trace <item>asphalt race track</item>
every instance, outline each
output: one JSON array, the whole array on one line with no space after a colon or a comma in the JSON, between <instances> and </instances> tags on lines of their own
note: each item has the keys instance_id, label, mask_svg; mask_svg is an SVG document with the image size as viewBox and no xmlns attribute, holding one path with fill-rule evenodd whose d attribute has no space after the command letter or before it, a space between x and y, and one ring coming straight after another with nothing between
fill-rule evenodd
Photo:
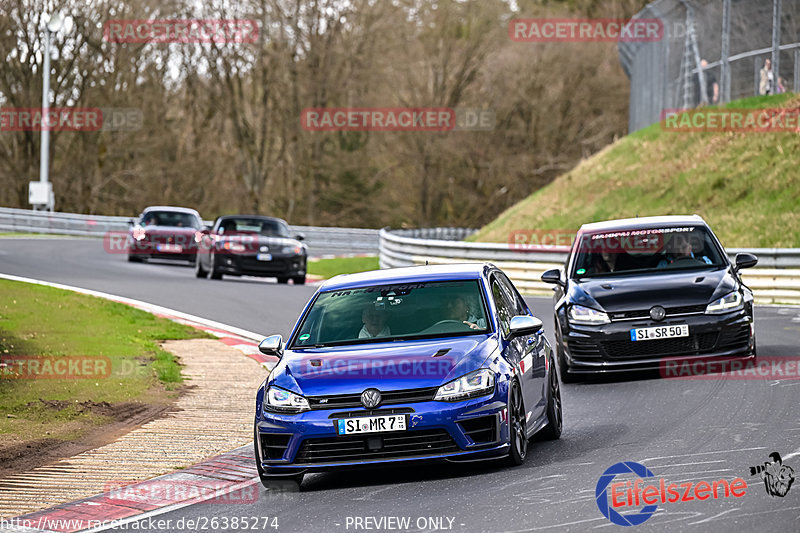
<instances>
[{"instance_id":1,"label":"asphalt race track","mask_svg":"<svg viewBox=\"0 0 800 533\"><path fill-rule=\"evenodd\" d=\"M736 379L675 380L638 376L563 386L564 432L559 442L531 442L528 460L521 468L507 468L495 463L440 465L307 475L301 493L272 493L261 489L255 503L197 504L146 518L125 528L139 531L245 530L307 532L396 531L407 518L409 531L490 532L620 530L599 512L594 490L605 469L621 461L640 462L668 484L742 478L747 482L746 493L740 497L659 503L654 515L642 525L627 529L651 531L800 531L800 481L796 481L785 497L770 497L758 475L750 476L749 467L769 461L768 454L777 450L800 477L800 380ZM276 285L274 281L232 277L219 281L196 279L191 267L166 263L129 264L124 255L106 254L99 239L0 239L0 272L63 283L143 300L264 334L287 333L315 287ZM800 308L758 307L756 313L759 357L797 357L800 337ZM552 315L549 298L530 298L533 309L544 321L552 342Z\"/></svg>"}]
</instances>

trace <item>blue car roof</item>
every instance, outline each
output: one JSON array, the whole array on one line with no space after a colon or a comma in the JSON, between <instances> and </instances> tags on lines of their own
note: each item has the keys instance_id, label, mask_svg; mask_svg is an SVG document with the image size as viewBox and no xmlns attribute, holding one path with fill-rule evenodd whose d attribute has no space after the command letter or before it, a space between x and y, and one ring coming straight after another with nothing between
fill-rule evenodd
<instances>
[{"instance_id":1,"label":"blue car roof","mask_svg":"<svg viewBox=\"0 0 800 533\"><path fill-rule=\"evenodd\" d=\"M432 265L396 268L370 271L352 274L343 274L330 279L320 287L320 291L336 290L384 284L453 280L480 279L485 271L492 267L488 263L464 263L462 264Z\"/></svg>"}]
</instances>

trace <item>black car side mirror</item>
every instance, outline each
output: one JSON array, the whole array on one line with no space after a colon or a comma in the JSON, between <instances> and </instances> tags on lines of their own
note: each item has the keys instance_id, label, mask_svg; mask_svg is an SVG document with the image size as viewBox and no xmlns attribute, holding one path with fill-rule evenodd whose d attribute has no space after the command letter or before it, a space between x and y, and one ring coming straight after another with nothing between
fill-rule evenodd
<instances>
[{"instance_id":1,"label":"black car side mirror","mask_svg":"<svg viewBox=\"0 0 800 533\"><path fill-rule=\"evenodd\" d=\"M509 330L508 339L510 340L517 337L534 334L542 329L543 325L542 321L535 317L528 315L516 315L511 318L509 325Z\"/></svg>"},{"instance_id":2,"label":"black car side mirror","mask_svg":"<svg viewBox=\"0 0 800 533\"><path fill-rule=\"evenodd\" d=\"M258 348L261 353L265 355L278 357L278 358L282 357L283 351L283 341L281 335L273 335L264 339L259 343Z\"/></svg>"},{"instance_id":3,"label":"black car side mirror","mask_svg":"<svg viewBox=\"0 0 800 533\"><path fill-rule=\"evenodd\" d=\"M560 269L552 269L544 272L541 276L542 281L546 283L550 283L559 285L565 288L566 284L561 278L561 273Z\"/></svg>"},{"instance_id":4,"label":"black car side mirror","mask_svg":"<svg viewBox=\"0 0 800 533\"><path fill-rule=\"evenodd\" d=\"M735 268L737 271L745 268L749 268L754 266L758 263L758 259L755 255L748 253L738 253L735 257Z\"/></svg>"},{"instance_id":5,"label":"black car side mirror","mask_svg":"<svg viewBox=\"0 0 800 533\"><path fill-rule=\"evenodd\" d=\"M305 237L303 233L297 233L295 237L296 240L301 241L305 240Z\"/></svg>"},{"instance_id":6,"label":"black car side mirror","mask_svg":"<svg viewBox=\"0 0 800 533\"><path fill-rule=\"evenodd\" d=\"M128 220L128 224L129 226L133 226L136 225L137 222L136 219L131 218L131 219Z\"/></svg>"}]
</instances>

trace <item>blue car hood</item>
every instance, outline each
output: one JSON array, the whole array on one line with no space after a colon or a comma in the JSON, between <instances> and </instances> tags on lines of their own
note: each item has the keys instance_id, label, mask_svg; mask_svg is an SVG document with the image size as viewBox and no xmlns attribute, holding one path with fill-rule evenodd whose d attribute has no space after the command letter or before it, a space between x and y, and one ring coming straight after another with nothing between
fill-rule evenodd
<instances>
[{"instance_id":1,"label":"blue car hood","mask_svg":"<svg viewBox=\"0 0 800 533\"><path fill-rule=\"evenodd\" d=\"M359 394L371 386L383 391L436 387L481 367L498 345L493 335L475 335L455 338L363 344L352 346L287 351L270 376L271 384L308 396L316 396L346 394Z\"/></svg>"}]
</instances>

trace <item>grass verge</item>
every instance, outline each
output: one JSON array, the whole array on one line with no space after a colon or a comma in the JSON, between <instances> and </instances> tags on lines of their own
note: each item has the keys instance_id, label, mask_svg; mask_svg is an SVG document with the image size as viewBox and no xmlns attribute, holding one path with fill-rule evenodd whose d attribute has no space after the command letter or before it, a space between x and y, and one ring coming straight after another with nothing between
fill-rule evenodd
<instances>
[{"instance_id":1,"label":"grass verge","mask_svg":"<svg viewBox=\"0 0 800 533\"><path fill-rule=\"evenodd\" d=\"M380 269L377 256L368 256L366 257L352 257L321 259L309 259L307 266L308 274L323 277L321 278L328 279L337 275L361 272Z\"/></svg>"},{"instance_id":2,"label":"grass verge","mask_svg":"<svg viewBox=\"0 0 800 533\"><path fill-rule=\"evenodd\" d=\"M108 421L115 405L162 403L170 402L182 380L180 366L173 355L158 347L161 340L205 337L205 333L122 304L54 288L0 279L0 359L8 366L0 369L0 445L46 437L67 440L76 440L89 428Z\"/></svg>"},{"instance_id":3,"label":"grass verge","mask_svg":"<svg viewBox=\"0 0 800 533\"><path fill-rule=\"evenodd\" d=\"M673 214L699 214L706 220L726 247L800 247L800 151L800 136L795 132L776 133L730 132L669 132L656 123L609 146L507 210L468 240L488 242L509 242L514 230L577 230L580 224L618 218ZM797 111L800 107L800 95L783 94L769 97L756 97L732 102L724 107L737 109L786 108Z\"/></svg>"}]
</instances>

